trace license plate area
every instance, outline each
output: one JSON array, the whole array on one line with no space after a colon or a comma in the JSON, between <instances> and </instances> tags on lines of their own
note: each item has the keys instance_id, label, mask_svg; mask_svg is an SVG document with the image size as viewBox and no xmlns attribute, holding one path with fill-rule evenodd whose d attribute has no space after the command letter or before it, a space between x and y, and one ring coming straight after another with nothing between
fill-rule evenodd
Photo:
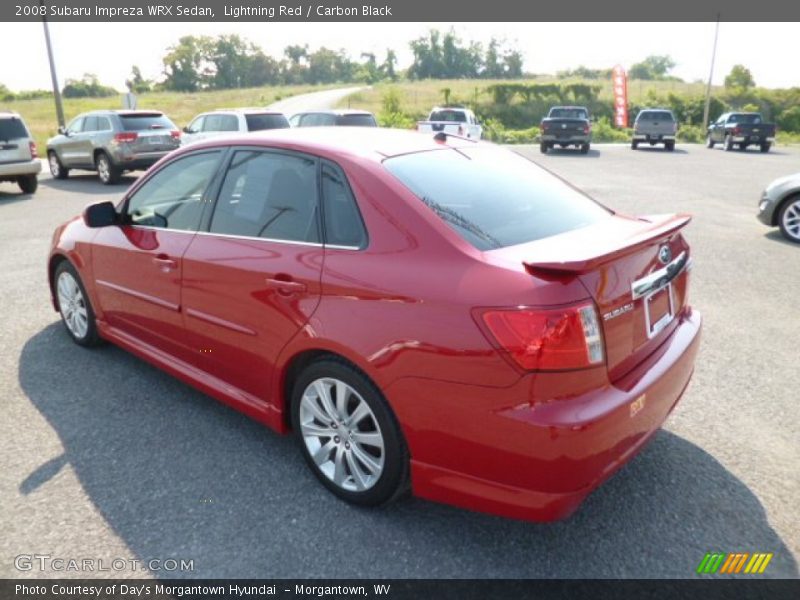
<instances>
[{"instance_id":1,"label":"license plate area","mask_svg":"<svg viewBox=\"0 0 800 600\"><path fill-rule=\"evenodd\" d=\"M667 285L651 293L643 298L644 303L646 332L649 340L659 334L673 319L675 314L673 294L671 282Z\"/></svg>"}]
</instances>

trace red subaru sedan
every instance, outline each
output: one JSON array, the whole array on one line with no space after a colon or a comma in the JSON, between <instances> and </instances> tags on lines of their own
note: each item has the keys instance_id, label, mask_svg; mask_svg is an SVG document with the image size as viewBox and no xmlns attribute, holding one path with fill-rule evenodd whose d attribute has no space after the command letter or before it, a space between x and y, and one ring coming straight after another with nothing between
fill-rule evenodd
<instances>
[{"instance_id":1,"label":"red subaru sedan","mask_svg":"<svg viewBox=\"0 0 800 600\"><path fill-rule=\"evenodd\" d=\"M74 342L85 347L110 341L280 432L294 432L310 469L336 496L364 506L386 503L410 488L418 496L476 510L525 519L552 520L569 515L592 490L641 449L667 418L689 383L700 338L701 317L686 301L691 252L681 232L690 217L678 215L631 217L615 213L522 156L486 143L393 130L316 128L278 131L200 143L169 154L133 185L118 204L97 203L55 231L48 271L53 303Z\"/></svg>"}]
</instances>

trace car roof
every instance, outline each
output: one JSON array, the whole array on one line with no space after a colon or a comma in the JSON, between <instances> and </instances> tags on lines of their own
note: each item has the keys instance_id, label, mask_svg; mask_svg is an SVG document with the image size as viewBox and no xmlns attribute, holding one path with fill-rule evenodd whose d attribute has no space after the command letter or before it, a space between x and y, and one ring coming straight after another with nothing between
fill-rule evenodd
<instances>
[{"instance_id":1,"label":"car roof","mask_svg":"<svg viewBox=\"0 0 800 600\"><path fill-rule=\"evenodd\" d=\"M19 113L12 111L4 110L0 110L0 118L20 118L21 120L21 115L19 115Z\"/></svg>"},{"instance_id":2,"label":"car roof","mask_svg":"<svg viewBox=\"0 0 800 600\"><path fill-rule=\"evenodd\" d=\"M299 111L293 114L330 114L338 116L357 115L370 115L374 114L366 110L354 109L321 109L319 110L313 110Z\"/></svg>"},{"instance_id":3,"label":"car roof","mask_svg":"<svg viewBox=\"0 0 800 600\"><path fill-rule=\"evenodd\" d=\"M314 127L312 128L295 128L267 130L245 134L226 135L187 146L187 151L197 149L224 146L248 145L277 147L326 156L346 155L363 157L378 161L388 157L425 151L474 146L480 143L449 135L445 141L438 141L433 135L414 131L383 128L348 128L347 135L342 135L342 127Z\"/></svg>"},{"instance_id":4,"label":"car roof","mask_svg":"<svg viewBox=\"0 0 800 600\"><path fill-rule=\"evenodd\" d=\"M205 112L200 114L206 115L209 114L232 113L240 114L264 114L283 115L284 113L275 109L252 107L246 107L244 108L220 108Z\"/></svg>"},{"instance_id":5,"label":"car roof","mask_svg":"<svg viewBox=\"0 0 800 600\"><path fill-rule=\"evenodd\" d=\"M83 113L79 116L94 115L102 115L113 114L124 117L125 116L144 116L148 115L157 116L161 116L165 114L161 111L157 110L139 109L140 110L123 109L97 109L99 110L94 110Z\"/></svg>"}]
</instances>

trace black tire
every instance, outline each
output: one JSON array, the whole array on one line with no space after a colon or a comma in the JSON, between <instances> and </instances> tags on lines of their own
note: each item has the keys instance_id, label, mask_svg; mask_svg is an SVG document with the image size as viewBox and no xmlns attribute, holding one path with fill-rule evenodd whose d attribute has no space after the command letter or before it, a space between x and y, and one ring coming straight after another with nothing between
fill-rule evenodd
<instances>
[{"instance_id":1,"label":"black tire","mask_svg":"<svg viewBox=\"0 0 800 600\"><path fill-rule=\"evenodd\" d=\"M709 134L708 133L706 140L706 147L710 149L714 149L715 143L712 139L711 135Z\"/></svg>"},{"instance_id":2,"label":"black tire","mask_svg":"<svg viewBox=\"0 0 800 600\"><path fill-rule=\"evenodd\" d=\"M541 143L540 144L540 151L542 154L546 154L547 153L549 148L547 143L543 142Z\"/></svg>"},{"instance_id":3,"label":"black tire","mask_svg":"<svg viewBox=\"0 0 800 600\"><path fill-rule=\"evenodd\" d=\"M590 144L586 143L587 144L583 144L580 146L580 150L581 154L588 154L588 153L590 149Z\"/></svg>"},{"instance_id":4,"label":"black tire","mask_svg":"<svg viewBox=\"0 0 800 600\"><path fill-rule=\"evenodd\" d=\"M631 149L636 150L638 149L638 142L636 141L632 141L631 144Z\"/></svg>"},{"instance_id":5,"label":"black tire","mask_svg":"<svg viewBox=\"0 0 800 600\"><path fill-rule=\"evenodd\" d=\"M672 152L674 151L675 147L675 142L673 141L669 141L665 143L666 150Z\"/></svg>"},{"instance_id":6,"label":"black tire","mask_svg":"<svg viewBox=\"0 0 800 600\"><path fill-rule=\"evenodd\" d=\"M19 186L21 190L24 194L31 194L35 193L38 187L38 179L36 175L29 175L27 176L20 176L17 181Z\"/></svg>"},{"instance_id":7,"label":"black tire","mask_svg":"<svg viewBox=\"0 0 800 600\"><path fill-rule=\"evenodd\" d=\"M104 152L99 152L96 157L95 163L100 181L105 185L112 185L118 182L122 172L120 168L115 165L108 155Z\"/></svg>"},{"instance_id":8,"label":"black tire","mask_svg":"<svg viewBox=\"0 0 800 600\"><path fill-rule=\"evenodd\" d=\"M53 277L53 287L57 300L58 307L66 330L69 335L76 344L86 347L94 347L102 344L103 342L99 335L96 324L96 317L88 295L80 277L77 271L69 261L64 260L56 267ZM72 277L73 281L77 284L83 299L83 305L86 310L86 317L87 325L85 334L78 336L68 324L65 314L66 308L62 307L59 286L62 275L65 273Z\"/></svg>"},{"instance_id":9,"label":"black tire","mask_svg":"<svg viewBox=\"0 0 800 600\"><path fill-rule=\"evenodd\" d=\"M48 151L48 161L52 177L56 179L66 179L69 174L69 169L63 166L55 151Z\"/></svg>"},{"instance_id":10,"label":"black tire","mask_svg":"<svg viewBox=\"0 0 800 600\"><path fill-rule=\"evenodd\" d=\"M777 221L781 232L785 239L794 243L800 244L800 229L795 233L789 231L784 221L785 213L791 209L792 207L795 212L800 212L800 196L796 195L785 199L779 209Z\"/></svg>"},{"instance_id":11,"label":"black tire","mask_svg":"<svg viewBox=\"0 0 800 600\"><path fill-rule=\"evenodd\" d=\"M388 503L398 498L409 489L409 453L399 425L395 416L379 389L365 374L344 360L331 357L313 362L299 375L292 390L291 403L291 423L303 455L309 467L322 484L338 497L348 502L363 506L376 506ZM338 485L324 473L314 460L302 434L300 411L301 400L308 387L314 382L324 378L335 379L345 383L356 392L371 410L383 439L383 469L376 482L363 491L350 491Z\"/></svg>"},{"instance_id":12,"label":"black tire","mask_svg":"<svg viewBox=\"0 0 800 600\"><path fill-rule=\"evenodd\" d=\"M771 143L764 143L760 145L760 151L763 153L767 153L770 151L771 147Z\"/></svg>"},{"instance_id":13,"label":"black tire","mask_svg":"<svg viewBox=\"0 0 800 600\"><path fill-rule=\"evenodd\" d=\"M734 148L734 144L733 144L731 136L729 134L725 136L724 141L724 150L730 152L728 151L732 151Z\"/></svg>"}]
</instances>

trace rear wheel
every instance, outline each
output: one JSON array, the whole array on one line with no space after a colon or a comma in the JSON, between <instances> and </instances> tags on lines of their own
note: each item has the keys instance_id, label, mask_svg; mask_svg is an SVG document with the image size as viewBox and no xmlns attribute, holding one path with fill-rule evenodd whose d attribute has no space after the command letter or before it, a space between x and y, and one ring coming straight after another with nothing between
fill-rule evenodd
<instances>
[{"instance_id":1,"label":"rear wheel","mask_svg":"<svg viewBox=\"0 0 800 600\"><path fill-rule=\"evenodd\" d=\"M122 171L114 164L106 153L102 152L96 156L96 166L99 178L103 184L110 185L118 182Z\"/></svg>"},{"instance_id":2,"label":"rear wheel","mask_svg":"<svg viewBox=\"0 0 800 600\"><path fill-rule=\"evenodd\" d=\"M779 212L778 222L781 232L787 240L796 243L800 243L800 196L795 196L785 201Z\"/></svg>"},{"instance_id":3,"label":"rear wheel","mask_svg":"<svg viewBox=\"0 0 800 600\"><path fill-rule=\"evenodd\" d=\"M367 506L381 505L394 499L407 489L409 456L396 418L378 388L362 373L344 361L336 359L324 359L313 363L302 373L294 385L291 404L291 415L293 428L298 438L305 460L320 481L337 496L351 503Z\"/></svg>"},{"instance_id":4,"label":"rear wheel","mask_svg":"<svg viewBox=\"0 0 800 600\"><path fill-rule=\"evenodd\" d=\"M631 147L634 151L635 150L638 148L638 142L636 141L632 141L631 143Z\"/></svg>"},{"instance_id":5,"label":"rear wheel","mask_svg":"<svg viewBox=\"0 0 800 600\"><path fill-rule=\"evenodd\" d=\"M771 143L764 143L760 145L760 151L763 153L767 153L770 151L771 147Z\"/></svg>"},{"instance_id":6,"label":"rear wheel","mask_svg":"<svg viewBox=\"0 0 800 600\"><path fill-rule=\"evenodd\" d=\"M675 147L675 142L673 141L669 141L665 143L666 150L671 152L674 151Z\"/></svg>"},{"instance_id":7,"label":"rear wheel","mask_svg":"<svg viewBox=\"0 0 800 600\"><path fill-rule=\"evenodd\" d=\"M17 181L19 186L21 190L24 194L34 194L38 187L38 180L36 175L29 175L27 176L20 176Z\"/></svg>"},{"instance_id":8,"label":"rear wheel","mask_svg":"<svg viewBox=\"0 0 800 600\"><path fill-rule=\"evenodd\" d=\"M715 143L712 139L711 135L709 134L708 133L706 140L706 147L710 149L714 149Z\"/></svg>"},{"instance_id":9,"label":"rear wheel","mask_svg":"<svg viewBox=\"0 0 800 600\"><path fill-rule=\"evenodd\" d=\"M580 151L582 154L586 154L589 152L590 148L590 144L587 143L580 146Z\"/></svg>"},{"instance_id":10,"label":"rear wheel","mask_svg":"<svg viewBox=\"0 0 800 600\"><path fill-rule=\"evenodd\" d=\"M732 141L732 139L730 135L726 135L724 141L724 150L727 151L731 151L734 149L734 145Z\"/></svg>"},{"instance_id":11,"label":"rear wheel","mask_svg":"<svg viewBox=\"0 0 800 600\"><path fill-rule=\"evenodd\" d=\"M50 151L48 154L48 162L51 174L56 179L66 179L69 173L69 169L65 168L59 159L55 151Z\"/></svg>"},{"instance_id":12,"label":"rear wheel","mask_svg":"<svg viewBox=\"0 0 800 600\"><path fill-rule=\"evenodd\" d=\"M541 143L540 144L540 152L544 154L546 154L547 153L549 148L547 143L543 142Z\"/></svg>"},{"instance_id":13,"label":"rear wheel","mask_svg":"<svg viewBox=\"0 0 800 600\"><path fill-rule=\"evenodd\" d=\"M85 289L77 272L71 263L65 260L57 266L54 276L54 286L56 291L58 307L63 322L71 338L79 345L88 347L98 345L102 342L97 330L94 312Z\"/></svg>"}]
</instances>

